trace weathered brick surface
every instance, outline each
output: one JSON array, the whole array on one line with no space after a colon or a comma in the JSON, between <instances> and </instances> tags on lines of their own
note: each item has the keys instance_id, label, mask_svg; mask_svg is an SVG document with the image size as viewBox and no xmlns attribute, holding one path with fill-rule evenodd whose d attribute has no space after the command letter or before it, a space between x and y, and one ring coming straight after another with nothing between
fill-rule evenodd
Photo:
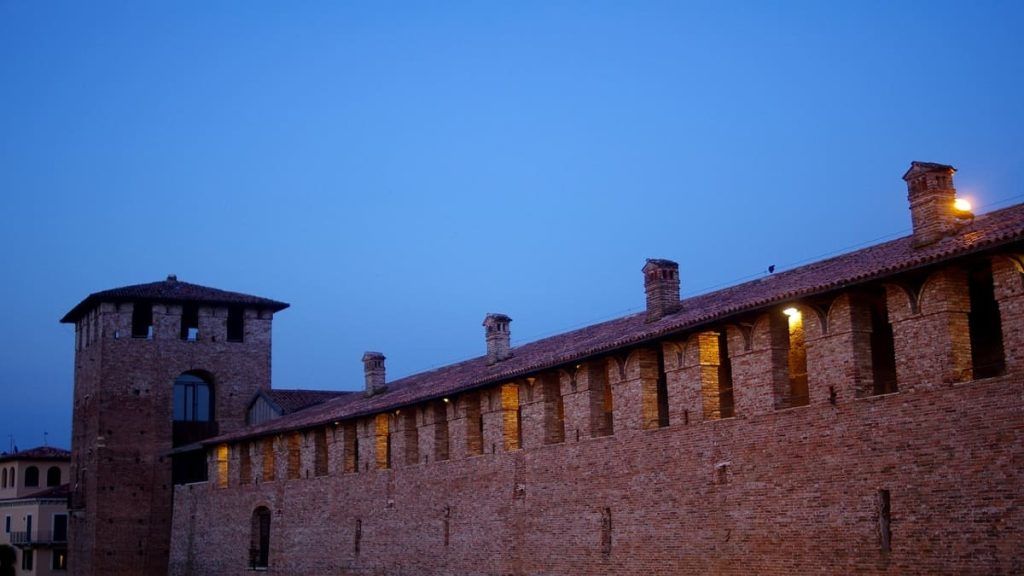
<instances>
[{"instance_id":1,"label":"weathered brick surface","mask_svg":"<svg viewBox=\"0 0 1024 576\"><path fill-rule=\"evenodd\" d=\"M211 483L178 488L171 574L246 574L250 516L258 505L272 509L271 574L837 574L842 573L1011 574L1023 569L1024 511L1018 506L1024 471L1018 464L1024 456L1024 384L1015 376L850 401L833 407L811 406L751 417L702 422L616 436L397 469L215 489ZM890 490L892 501L892 552L880 551L876 499L879 489ZM602 553L602 510L611 510L611 552ZM353 552L357 519L362 529L360 553ZM444 544L445 510L449 511L449 544Z\"/></svg>"},{"instance_id":2,"label":"weathered brick surface","mask_svg":"<svg viewBox=\"0 0 1024 576\"><path fill-rule=\"evenodd\" d=\"M433 455L438 418L447 420L453 443L465 445L475 405L483 417L483 455L453 447L450 459L380 467L381 430L388 429L394 451L405 434L396 414L358 417L360 473L346 473L335 463L350 460L352 447L341 440L354 423L327 424L331 475L285 479L286 442L276 442L278 473L275 481L233 479L225 489L212 482L177 488L170 571L173 576L247 573L253 511L264 505L272 511L270 574L506 575L619 574L1014 574L1024 572L1024 466L1024 380L1017 349L1024 319L1024 281L1014 260L996 258L993 271L1009 370L1001 377L971 380L965 269L955 262L916 276L918 292L890 285L887 301L896 345L899 393L871 396L870 313L862 290L841 291L820 307L794 302L803 314L810 403L788 408L779 383L791 376L793 349L785 347L785 320L777 306L727 325L737 416L724 419L710 411L707 385L718 379L717 327L660 341L668 387L669 426L657 426L658 347L643 346L452 397L436 411L431 403L401 410L419 410L419 450ZM576 430L594 430L604 406L603 378L612 387L614 434L576 434ZM887 491L891 504L891 550L883 545L879 491ZM301 451L301 468L307 471L316 455L308 446ZM558 420L557 394L561 394L566 418Z\"/></svg>"},{"instance_id":3,"label":"weathered brick surface","mask_svg":"<svg viewBox=\"0 0 1024 576\"><path fill-rule=\"evenodd\" d=\"M76 353L72 461L73 487L70 526L70 569L74 575L117 575L160 574L166 571L172 510L171 470L173 381L185 371L202 370L212 376L215 393L214 414L222 432L244 426L245 406L258 389L270 387L271 314L246 310L244 343L226 342L226 307L199 307L199 341L180 340L181 305L157 304L153 306L153 339L131 338L132 303L101 303L76 323Z\"/></svg>"}]
</instances>

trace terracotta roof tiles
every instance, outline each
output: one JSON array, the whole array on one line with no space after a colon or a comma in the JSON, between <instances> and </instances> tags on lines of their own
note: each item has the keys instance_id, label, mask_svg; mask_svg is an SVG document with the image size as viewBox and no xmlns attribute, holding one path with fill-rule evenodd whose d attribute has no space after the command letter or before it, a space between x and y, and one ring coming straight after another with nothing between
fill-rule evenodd
<instances>
[{"instance_id":1,"label":"terracotta roof tiles","mask_svg":"<svg viewBox=\"0 0 1024 576\"><path fill-rule=\"evenodd\" d=\"M207 441L212 443L303 428L380 412L500 382L692 329L771 305L836 290L993 248L1024 239L1024 204L976 217L954 234L922 248L914 248L910 236L883 243L734 286L683 300L679 311L648 324L645 313L638 313L536 341L514 348L510 359L489 366L483 356L389 382L387 392L370 397L355 394L334 399L292 415Z\"/></svg>"},{"instance_id":2,"label":"terracotta roof tiles","mask_svg":"<svg viewBox=\"0 0 1024 576\"><path fill-rule=\"evenodd\" d=\"M210 304L241 305L272 310L276 312L287 308L289 304L265 298L198 285L180 281L173 275L163 281L120 287L91 294L69 311L59 322L66 323L74 323L93 307L102 302L123 302L141 300L154 302L177 303L193 302Z\"/></svg>"}]
</instances>

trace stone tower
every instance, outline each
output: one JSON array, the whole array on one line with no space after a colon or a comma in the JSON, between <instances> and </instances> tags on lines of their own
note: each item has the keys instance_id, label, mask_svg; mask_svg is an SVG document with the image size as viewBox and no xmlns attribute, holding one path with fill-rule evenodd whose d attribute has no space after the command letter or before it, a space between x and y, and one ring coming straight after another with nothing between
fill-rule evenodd
<instances>
[{"instance_id":1,"label":"stone tower","mask_svg":"<svg viewBox=\"0 0 1024 576\"><path fill-rule=\"evenodd\" d=\"M283 302L181 282L171 275L165 281L124 287L91 294L65 315L60 322L75 324L75 365L70 512L70 567L73 575L114 575L166 574L169 547L173 484L206 479L206 460L197 441L244 426L246 405L258 391L270 388L272 314L289 306Z\"/></svg>"}]
</instances>

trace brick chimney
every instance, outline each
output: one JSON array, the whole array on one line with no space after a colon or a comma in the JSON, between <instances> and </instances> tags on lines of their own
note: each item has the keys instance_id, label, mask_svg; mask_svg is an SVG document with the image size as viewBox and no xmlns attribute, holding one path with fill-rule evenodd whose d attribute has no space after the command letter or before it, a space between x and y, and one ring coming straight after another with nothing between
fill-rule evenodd
<instances>
[{"instance_id":1,"label":"brick chimney","mask_svg":"<svg viewBox=\"0 0 1024 576\"><path fill-rule=\"evenodd\" d=\"M647 322L653 322L680 309L680 284L678 272L678 264L673 261L661 259L647 259L646 263L642 270L644 274L644 280L647 304Z\"/></svg>"},{"instance_id":2,"label":"brick chimney","mask_svg":"<svg viewBox=\"0 0 1024 576\"><path fill-rule=\"evenodd\" d=\"M932 244L955 230L957 222L957 214L954 208L956 192L953 182L953 175L956 170L951 166L942 164L913 161L909 170L903 176L908 188L908 196L913 226L913 244L915 248Z\"/></svg>"},{"instance_id":3,"label":"brick chimney","mask_svg":"<svg viewBox=\"0 0 1024 576\"><path fill-rule=\"evenodd\" d=\"M488 313L482 324L485 328L487 352L487 364L492 365L507 359L512 356L510 345L510 332L509 325L512 319L508 316L503 314Z\"/></svg>"},{"instance_id":4,"label":"brick chimney","mask_svg":"<svg viewBox=\"0 0 1024 576\"><path fill-rule=\"evenodd\" d=\"M379 352L368 351L364 353L362 360L364 364L365 390L366 397L385 392L387 388L385 382L385 356Z\"/></svg>"}]
</instances>

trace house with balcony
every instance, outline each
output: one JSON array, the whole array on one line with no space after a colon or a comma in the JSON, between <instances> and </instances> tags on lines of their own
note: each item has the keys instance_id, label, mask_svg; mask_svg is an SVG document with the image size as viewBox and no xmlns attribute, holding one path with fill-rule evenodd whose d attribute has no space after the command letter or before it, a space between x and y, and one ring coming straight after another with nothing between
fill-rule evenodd
<instances>
[{"instance_id":1,"label":"house with balcony","mask_svg":"<svg viewBox=\"0 0 1024 576\"><path fill-rule=\"evenodd\" d=\"M69 487L70 451L59 448L42 446L37 448L0 455L0 521L3 529L0 533L0 574L12 574L42 576L65 573L67 566L68 519L67 506Z\"/></svg>"}]
</instances>

